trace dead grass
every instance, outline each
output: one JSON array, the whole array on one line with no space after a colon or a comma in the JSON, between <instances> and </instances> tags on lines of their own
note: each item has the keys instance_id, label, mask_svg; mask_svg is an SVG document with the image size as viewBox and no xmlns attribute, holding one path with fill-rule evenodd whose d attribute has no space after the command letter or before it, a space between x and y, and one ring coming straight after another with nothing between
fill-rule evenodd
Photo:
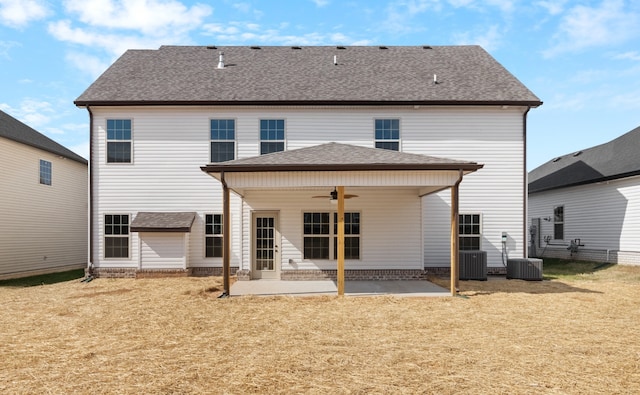
<instances>
[{"instance_id":1,"label":"dead grass","mask_svg":"<svg viewBox=\"0 0 640 395\"><path fill-rule=\"evenodd\" d=\"M461 297L433 298L361 297L251 297L216 299L221 287L219 278L139 279L98 279L86 284L76 281L26 288L0 287L0 393L23 394L112 394L174 394L197 393L226 394L268 393L349 394L429 393L446 394L636 394L640 389L640 282L627 279L640 279L640 268L614 267L594 273L592 278L535 282L503 280L461 282Z\"/></svg>"}]
</instances>

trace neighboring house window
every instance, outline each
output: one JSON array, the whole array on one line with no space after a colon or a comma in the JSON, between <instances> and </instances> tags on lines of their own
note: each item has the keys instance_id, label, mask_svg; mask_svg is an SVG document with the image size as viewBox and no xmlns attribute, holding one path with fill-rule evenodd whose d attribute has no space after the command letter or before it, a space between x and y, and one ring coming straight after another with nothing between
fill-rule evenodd
<instances>
[{"instance_id":1,"label":"neighboring house window","mask_svg":"<svg viewBox=\"0 0 640 395\"><path fill-rule=\"evenodd\" d=\"M330 259L331 243L333 243L333 259L337 259L337 213L319 212L321 213L303 213L303 228L304 240L303 255L304 259ZM360 259L360 213L345 213L345 259Z\"/></svg>"},{"instance_id":2,"label":"neighboring house window","mask_svg":"<svg viewBox=\"0 0 640 395\"><path fill-rule=\"evenodd\" d=\"M222 214L205 214L205 257L223 257L223 227Z\"/></svg>"},{"instance_id":3,"label":"neighboring house window","mask_svg":"<svg viewBox=\"0 0 640 395\"><path fill-rule=\"evenodd\" d=\"M378 148L399 151L400 142L399 119L375 119L375 147Z\"/></svg>"},{"instance_id":4,"label":"neighboring house window","mask_svg":"<svg viewBox=\"0 0 640 395\"><path fill-rule=\"evenodd\" d=\"M285 139L285 123L284 119L272 119L270 120L260 120L260 154L262 155L274 152L284 151Z\"/></svg>"},{"instance_id":5,"label":"neighboring house window","mask_svg":"<svg viewBox=\"0 0 640 395\"><path fill-rule=\"evenodd\" d=\"M564 240L564 206L558 206L554 208L554 240Z\"/></svg>"},{"instance_id":6,"label":"neighboring house window","mask_svg":"<svg viewBox=\"0 0 640 395\"><path fill-rule=\"evenodd\" d=\"M104 215L104 254L105 258L129 258L129 215L111 214Z\"/></svg>"},{"instance_id":7,"label":"neighboring house window","mask_svg":"<svg viewBox=\"0 0 640 395\"><path fill-rule=\"evenodd\" d=\"M107 121L107 163L131 163L131 148L132 144L131 133L131 120L127 119L111 119Z\"/></svg>"},{"instance_id":8,"label":"neighboring house window","mask_svg":"<svg viewBox=\"0 0 640 395\"><path fill-rule=\"evenodd\" d=\"M481 244L481 214L459 214L459 250L480 250Z\"/></svg>"},{"instance_id":9,"label":"neighboring house window","mask_svg":"<svg viewBox=\"0 0 640 395\"><path fill-rule=\"evenodd\" d=\"M231 119L212 119L210 122L211 156L211 162L222 162L235 159L235 120Z\"/></svg>"},{"instance_id":10,"label":"neighboring house window","mask_svg":"<svg viewBox=\"0 0 640 395\"><path fill-rule=\"evenodd\" d=\"M344 257L346 259L360 259L360 213L352 212L344 214L344 234L345 232L344 248L345 252ZM337 213L334 213L334 236L334 259L337 259L337 244L338 222Z\"/></svg>"},{"instance_id":11,"label":"neighboring house window","mask_svg":"<svg viewBox=\"0 0 640 395\"><path fill-rule=\"evenodd\" d=\"M39 172L40 176L39 178L40 180L40 184L47 185L52 185L52 163L48 161L44 160L40 160Z\"/></svg>"}]
</instances>

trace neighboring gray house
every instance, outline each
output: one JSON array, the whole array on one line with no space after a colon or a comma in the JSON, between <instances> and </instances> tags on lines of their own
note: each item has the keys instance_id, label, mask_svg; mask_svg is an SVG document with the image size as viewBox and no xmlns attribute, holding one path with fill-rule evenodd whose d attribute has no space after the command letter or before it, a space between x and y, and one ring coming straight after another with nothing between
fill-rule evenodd
<instances>
[{"instance_id":1,"label":"neighboring gray house","mask_svg":"<svg viewBox=\"0 0 640 395\"><path fill-rule=\"evenodd\" d=\"M517 259L526 257L526 118L529 110L542 104L538 98L479 46L351 47L231 47L163 46L157 50L128 50L74 102L89 112L91 132L91 270L97 276L137 276L152 272L201 275L220 273L225 257L242 278L316 278L335 275L339 254L338 205L331 205L345 188L345 266L347 278L417 278L426 270L449 271L453 249L486 250L490 270L502 270L502 251Z\"/></svg>"},{"instance_id":2,"label":"neighboring gray house","mask_svg":"<svg viewBox=\"0 0 640 395\"><path fill-rule=\"evenodd\" d=\"M13 278L85 267L87 262L88 184L88 161L0 110L0 197L0 278Z\"/></svg>"},{"instance_id":3,"label":"neighboring gray house","mask_svg":"<svg viewBox=\"0 0 640 395\"><path fill-rule=\"evenodd\" d=\"M530 256L567 258L640 265L640 127L631 131L607 143L555 158L533 170L529 174L529 215L531 227Z\"/></svg>"}]
</instances>

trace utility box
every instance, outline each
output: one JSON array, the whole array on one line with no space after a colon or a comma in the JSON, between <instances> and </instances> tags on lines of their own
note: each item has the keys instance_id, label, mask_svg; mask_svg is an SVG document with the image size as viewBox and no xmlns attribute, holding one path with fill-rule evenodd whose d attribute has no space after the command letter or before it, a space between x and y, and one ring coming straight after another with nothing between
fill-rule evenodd
<instances>
[{"instance_id":1,"label":"utility box","mask_svg":"<svg viewBox=\"0 0 640 395\"><path fill-rule=\"evenodd\" d=\"M474 280L487 281L487 255L486 251L476 250L464 250L459 252L459 280Z\"/></svg>"},{"instance_id":2,"label":"utility box","mask_svg":"<svg viewBox=\"0 0 640 395\"><path fill-rule=\"evenodd\" d=\"M541 281L543 278L543 263L542 259L534 258L520 258L516 259L507 259L507 279L519 279L533 281Z\"/></svg>"}]
</instances>

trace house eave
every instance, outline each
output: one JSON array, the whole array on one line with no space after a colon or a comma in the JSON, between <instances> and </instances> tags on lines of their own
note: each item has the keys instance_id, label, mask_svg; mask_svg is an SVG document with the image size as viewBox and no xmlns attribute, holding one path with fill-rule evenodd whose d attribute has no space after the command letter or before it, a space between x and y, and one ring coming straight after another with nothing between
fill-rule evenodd
<instances>
[{"instance_id":1,"label":"house eave","mask_svg":"<svg viewBox=\"0 0 640 395\"><path fill-rule=\"evenodd\" d=\"M354 171L434 171L456 171L461 170L467 172L473 172L483 168L483 164L470 163L450 164L310 164L262 165L258 166L254 165L226 165L222 164L211 164L201 167L201 170L207 173L224 173L259 172L257 173L272 172L307 171L335 171L339 172Z\"/></svg>"},{"instance_id":2,"label":"house eave","mask_svg":"<svg viewBox=\"0 0 640 395\"><path fill-rule=\"evenodd\" d=\"M186 101L174 100L95 100L77 100L73 103L78 107L83 108L89 106L197 106L294 106L292 105L303 106L509 106L538 107L544 103L540 101L516 101L512 100L484 101L460 100L438 100L432 101L426 100L270 100L221 100L217 101L213 100L190 100Z\"/></svg>"},{"instance_id":3,"label":"house eave","mask_svg":"<svg viewBox=\"0 0 640 395\"><path fill-rule=\"evenodd\" d=\"M629 172L593 179L586 180L570 183L560 185L556 185L538 189L531 189L531 186L529 186L529 195L533 194L543 192L561 189L578 186L601 183L636 176L640 176L640 169L635 171Z\"/></svg>"}]
</instances>

